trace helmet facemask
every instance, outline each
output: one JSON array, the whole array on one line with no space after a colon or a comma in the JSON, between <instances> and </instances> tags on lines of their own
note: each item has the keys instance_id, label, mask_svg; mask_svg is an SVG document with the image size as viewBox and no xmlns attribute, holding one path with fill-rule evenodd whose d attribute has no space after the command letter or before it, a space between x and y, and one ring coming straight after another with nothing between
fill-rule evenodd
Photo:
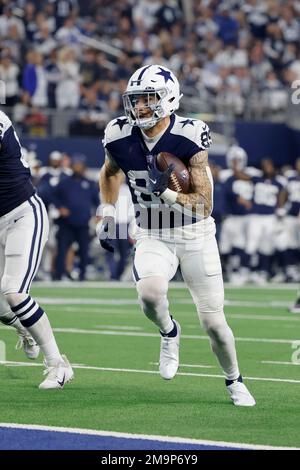
<instances>
[{"instance_id":1,"label":"helmet facemask","mask_svg":"<svg viewBox=\"0 0 300 470\"><path fill-rule=\"evenodd\" d=\"M128 91L123 94L123 101L125 113L131 126L137 126L143 129L149 129L152 127L166 115L161 104L163 99L167 96L168 93L165 87L159 90ZM149 110L153 114L150 116Z\"/></svg>"},{"instance_id":2,"label":"helmet facemask","mask_svg":"<svg viewBox=\"0 0 300 470\"><path fill-rule=\"evenodd\" d=\"M162 104L162 100L167 97L168 93L167 88L160 88L162 89L150 90L142 90L144 91L137 90L128 91L123 94L123 102L125 113L128 119L129 124L133 126L137 126L140 128L148 129L152 127L164 117L166 116ZM150 116L149 110L153 114Z\"/></svg>"}]
</instances>

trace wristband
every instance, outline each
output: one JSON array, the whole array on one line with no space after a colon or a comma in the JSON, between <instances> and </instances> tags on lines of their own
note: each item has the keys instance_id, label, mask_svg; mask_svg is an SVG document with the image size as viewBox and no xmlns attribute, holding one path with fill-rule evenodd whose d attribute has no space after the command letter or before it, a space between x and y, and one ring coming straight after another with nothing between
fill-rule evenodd
<instances>
[{"instance_id":1,"label":"wristband","mask_svg":"<svg viewBox=\"0 0 300 470\"><path fill-rule=\"evenodd\" d=\"M165 201L168 205L172 205L176 202L178 194L177 192L167 188L159 197Z\"/></svg>"},{"instance_id":2,"label":"wristband","mask_svg":"<svg viewBox=\"0 0 300 470\"><path fill-rule=\"evenodd\" d=\"M277 208L276 211L276 215L281 218L282 217L284 217L287 213L286 208L282 207L281 208Z\"/></svg>"},{"instance_id":3,"label":"wristband","mask_svg":"<svg viewBox=\"0 0 300 470\"><path fill-rule=\"evenodd\" d=\"M111 217L115 218L116 213L116 209L114 205L113 204L105 203L103 204L102 205L102 217Z\"/></svg>"}]
</instances>

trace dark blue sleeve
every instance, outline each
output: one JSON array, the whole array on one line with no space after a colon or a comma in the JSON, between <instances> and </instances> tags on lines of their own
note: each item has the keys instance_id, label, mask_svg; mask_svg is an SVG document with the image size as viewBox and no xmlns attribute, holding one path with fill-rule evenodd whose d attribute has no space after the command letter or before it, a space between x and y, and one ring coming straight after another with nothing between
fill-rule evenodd
<instances>
[{"instance_id":1,"label":"dark blue sleeve","mask_svg":"<svg viewBox=\"0 0 300 470\"><path fill-rule=\"evenodd\" d=\"M53 191L51 197L51 203L54 204L55 207L58 208L64 207L64 201L63 203L64 198L63 193L64 195L64 181L66 181L67 180L62 180L57 186L53 187Z\"/></svg>"}]
</instances>

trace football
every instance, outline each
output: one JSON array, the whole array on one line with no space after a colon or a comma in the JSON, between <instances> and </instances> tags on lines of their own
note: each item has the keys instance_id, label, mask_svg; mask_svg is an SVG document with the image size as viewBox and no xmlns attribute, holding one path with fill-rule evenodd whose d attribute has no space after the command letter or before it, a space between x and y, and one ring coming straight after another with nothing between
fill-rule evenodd
<instances>
[{"instance_id":1,"label":"football","mask_svg":"<svg viewBox=\"0 0 300 470\"><path fill-rule=\"evenodd\" d=\"M165 171L170 164L176 165L170 177L168 187L170 189L177 192L188 193L190 186L190 178L188 169L185 165L179 158L172 154L167 152L160 152L157 156L157 166L160 171Z\"/></svg>"}]
</instances>

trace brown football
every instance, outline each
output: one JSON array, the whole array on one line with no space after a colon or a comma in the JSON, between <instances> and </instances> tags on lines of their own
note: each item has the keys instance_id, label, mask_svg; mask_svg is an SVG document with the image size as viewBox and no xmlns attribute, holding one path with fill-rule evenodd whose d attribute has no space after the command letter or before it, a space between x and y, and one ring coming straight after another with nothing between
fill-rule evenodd
<instances>
[{"instance_id":1,"label":"brown football","mask_svg":"<svg viewBox=\"0 0 300 470\"><path fill-rule=\"evenodd\" d=\"M177 192L188 193L190 186L190 178L188 169L185 165L179 158L172 154L167 152L160 152L157 156L157 166L160 171L165 171L170 164L176 165L170 177L168 187L170 189Z\"/></svg>"}]
</instances>

